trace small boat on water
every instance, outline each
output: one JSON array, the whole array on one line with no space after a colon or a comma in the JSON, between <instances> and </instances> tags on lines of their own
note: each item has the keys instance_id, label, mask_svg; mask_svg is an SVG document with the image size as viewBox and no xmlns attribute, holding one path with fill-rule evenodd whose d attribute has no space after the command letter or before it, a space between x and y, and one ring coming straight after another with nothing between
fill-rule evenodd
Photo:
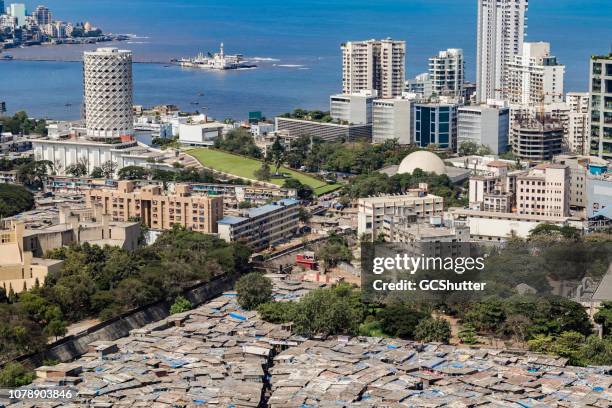
<instances>
[{"instance_id":1,"label":"small boat on water","mask_svg":"<svg viewBox=\"0 0 612 408\"><path fill-rule=\"evenodd\" d=\"M3 60L13 60L13 56L9 54L4 54L6 55L2 55L1 58Z\"/></svg>"},{"instance_id":2,"label":"small boat on water","mask_svg":"<svg viewBox=\"0 0 612 408\"><path fill-rule=\"evenodd\" d=\"M192 105L199 105L199 102L195 101L189 103Z\"/></svg>"}]
</instances>

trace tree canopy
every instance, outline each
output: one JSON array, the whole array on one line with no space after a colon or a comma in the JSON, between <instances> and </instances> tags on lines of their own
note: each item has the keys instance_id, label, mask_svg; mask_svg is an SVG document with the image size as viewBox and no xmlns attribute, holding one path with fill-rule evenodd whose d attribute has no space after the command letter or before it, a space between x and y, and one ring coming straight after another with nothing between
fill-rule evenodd
<instances>
[{"instance_id":1,"label":"tree canopy","mask_svg":"<svg viewBox=\"0 0 612 408\"><path fill-rule=\"evenodd\" d=\"M29 210L34 207L34 198L31 192L22 186L10 184L0 184L0 218L13 216L21 212Z\"/></svg>"}]
</instances>

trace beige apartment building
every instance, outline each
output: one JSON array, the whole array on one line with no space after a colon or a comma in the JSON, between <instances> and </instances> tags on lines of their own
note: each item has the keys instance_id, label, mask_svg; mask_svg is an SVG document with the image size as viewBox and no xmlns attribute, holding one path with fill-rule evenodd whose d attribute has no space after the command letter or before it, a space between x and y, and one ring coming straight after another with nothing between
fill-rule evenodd
<instances>
[{"instance_id":1,"label":"beige apartment building","mask_svg":"<svg viewBox=\"0 0 612 408\"><path fill-rule=\"evenodd\" d=\"M115 189L92 189L86 192L87 201L91 205L101 205L104 213L112 215L112 221L127 221L138 218L150 228L156 230L170 229L174 225L181 225L191 230L204 233L217 233L217 221L223 217L223 198L197 195L192 195L190 186L183 184L176 185L174 194L168 194L163 191L161 186L154 185L141 187L136 189L134 181L120 181Z\"/></svg>"},{"instance_id":2,"label":"beige apartment building","mask_svg":"<svg viewBox=\"0 0 612 408\"><path fill-rule=\"evenodd\" d=\"M350 94L357 93L364 90L377 90L379 98L393 98L401 95L405 84L405 66L406 46L405 41L400 41L389 39L373 40L349 42L342 44L343 58L343 94Z\"/></svg>"},{"instance_id":3,"label":"beige apartment building","mask_svg":"<svg viewBox=\"0 0 612 408\"><path fill-rule=\"evenodd\" d=\"M30 289L37 284L42 285L48 273L59 271L64 261L48 259L35 258L32 252L25 250L23 245L25 228L24 223L12 222L8 229L0 230L0 285L8 294L11 290L16 293Z\"/></svg>"},{"instance_id":4,"label":"beige apartment building","mask_svg":"<svg viewBox=\"0 0 612 408\"><path fill-rule=\"evenodd\" d=\"M518 214L551 217L565 217L569 216L570 199L570 174L568 166L559 164L540 164L524 174L517 176L517 189L516 193L517 209Z\"/></svg>"},{"instance_id":5,"label":"beige apartment building","mask_svg":"<svg viewBox=\"0 0 612 408\"><path fill-rule=\"evenodd\" d=\"M390 195L374 197L362 198L358 200L358 235L366 234L374 238L384 232L384 221L386 217L415 217L420 218L438 215L442 215L444 209L443 198L435 195L428 194L425 189L419 189L400 195Z\"/></svg>"}]
</instances>

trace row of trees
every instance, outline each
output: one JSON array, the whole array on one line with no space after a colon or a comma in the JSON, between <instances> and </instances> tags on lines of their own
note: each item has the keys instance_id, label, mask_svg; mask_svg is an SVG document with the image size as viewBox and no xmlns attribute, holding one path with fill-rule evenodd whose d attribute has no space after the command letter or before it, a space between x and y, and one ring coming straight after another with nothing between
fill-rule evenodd
<instances>
[{"instance_id":1,"label":"row of trees","mask_svg":"<svg viewBox=\"0 0 612 408\"><path fill-rule=\"evenodd\" d=\"M47 135L46 121L44 119L38 120L34 119L30 119L25 111L19 111L11 117L6 117L0 118L0 124L3 125L5 131L11 132L14 135L28 135L32 134Z\"/></svg>"}]
</instances>

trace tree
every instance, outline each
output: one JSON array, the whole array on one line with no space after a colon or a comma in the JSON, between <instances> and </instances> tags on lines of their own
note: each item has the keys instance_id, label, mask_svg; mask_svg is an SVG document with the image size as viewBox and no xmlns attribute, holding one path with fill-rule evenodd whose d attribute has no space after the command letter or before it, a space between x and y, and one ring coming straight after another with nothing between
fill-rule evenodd
<instances>
[{"instance_id":1,"label":"tree","mask_svg":"<svg viewBox=\"0 0 612 408\"><path fill-rule=\"evenodd\" d=\"M184 297L182 296L178 296L175 301L172 305L170 309L170 314L173 314L182 313L192 309L193 307L192 303Z\"/></svg>"},{"instance_id":2,"label":"tree","mask_svg":"<svg viewBox=\"0 0 612 408\"><path fill-rule=\"evenodd\" d=\"M34 206L34 197L28 190L21 186L9 184L0 184L0 218L5 217L9 217L22 212L32 209Z\"/></svg>"},{"instance_id":3,"label":"tree","mask_svg":"<svg viewBox=\"0 0 612 408\"><path fill-rule=\"evenodd\" d=\"M428 314L420 311L413 307L402 303L394 303L388 305L378 312L377 318L380 322L380 326L384 333L390 336L405 339L415 339L415 330L420 321L427 318Z\"/></svg>"},{"instance_id":4,"label":"tree","mask_svg":"<svg viewBox=\"0 0 612 408\"><path fill-rule=\"evenodd\" d=\"M437 342L448 343L451 336L451 328L449 323L447 320L440 318L429 318L421 321L415 329L415 338L420 341L427 342Z\"/></svg>"},{"instance_id":5,"label":"tree","mask_svg":"<svg viewBox=\"0 0 612 408\"><path fill-rule=\"evenodd\" d=\"M255 169L254 176L255 176L257 180L265 181L269 181L271 178L271 174L270 167L267 162L263 162L260 168L256 170Z\"/></svg>"},{"instance_id":6,"label":"tree","mask_svg":"<svg viewBox=\"0 0 612 408\"><path fill-rule=\"evenodd\" d=\"M268 302L261 304L257 307L257 310L261 319L267 322L278 324L290 322L292 321L295 315L297 307L295 302L276 302Z\"/></svg>"},{"instance_id":7,"label":"tree","mask_svg":"<svg viewBox=\"0 0 612 408\"><path fill-rule=\"evenodd\" d=\"M297 197L301 200L307 200L305 201L311 200L314 194L314 190L310 186L302 184L299 180L292 178L288 178L283 184L283 188L292 189L296 190Z\"/></svg>"},{"instance_id":8,"label":"tree","mask_svg":"<svg viewBox=\"0 0 612 408\"><path fill-rule=\"evenodd\" d=\"M458 336L462 343L467 344L474 344L478 343L477 335L475 327L472 324L468 323L464 325L459 331Z\"/></svg>"},{"instance_id":9,"label":"tree","mask_svg":"<svg viewBox=\"0 0 612 408\"><path fill-rule=\"evenodd\" d=\"M604 336L610 336L612 333L612 301L605 301L600 305L598 310L594 317L594 321L602 326Z\"/></svg>"},{"instance_id":10,"label":"tree","mask_svg":"<svg viewBox=\"0 0 612 408\"><path fill-rule=\"evenodd\" d=\"M262 156L261 150L256 145L253 136L246 130L242 128L230 130L225 136L215 138L215 148L246 156L257 158L261 158Z\"/></svg>"},{"instance_id":11,"label":"tree","mask_svg":"<svg viewBox=\"0 0 612 408\"><path fill-rule=\"evenodd\" d=\"M460 148L459 146L458 152L460 156L467 156L474 155L476 154L478 150L478 145L474 142L470 141L466 141L462 143L461 142Z\"/></svg>"},{"instance_id":12,"label":"tree","mask_svg":"<svg viewBox=\"0 0 612 408\"><path fill-rule=\"evenodd\" d=\"M8 362L0 372L0 385L4 387L18 387L30 384L35 378L35 374L25 369L20 363L12 362Z\"/></svg>"},{"instance_id":13,"label":"tree","mask_svg":"<svg viewBox=\"0 0 612 408\"><path fill-rule=\"evenodd\" d=\"M87 169L84 163L76 163L66 167L65 172L70 175L74 177L81 177L87 175Z\"/></svg>"},{"instance_id":14,"label":"tree","mask_svg":"<svg viewBox=\"0 0 612 408\"><path fill-rule=\"evenodd\" d=\"M316 254L318 258L324 262L326 270L331 267L335 266L341 262L350 262L352 259L352 253L346 240L342 237L332 232L327 242L323 246L319 248Z\"/></svg>"},{"instance_id":15,"label":"tree","mask_svg":"<svg viewBox=\"0 0 612 408\"><path fill-rule=\"evenodd\" d=\"M117 163L111 160L108 160L101 164L100 168L101 170L102 176L107 179L112 179L118 166Z\"/></svg>"},{"instance_id":16,"label":"tree","mask_svg":"<svg viewBox=\"0 0 612 408\"><path fill-rule=\"evenodd\" d=\"M52 171L54 166L52 162L47 160L41 160L39 161L33 161L20 166L17 171L17 180L21 183L32 188L43 188L49 173Z\"/></svg>"},{"instance_id":17,"label":"tree","mask_svg":"<svg viewBox=\"0 0 612 408\"><path fill-rule=\"evenodd\" d=\"M284 146L280 143L280 137L277 137L271 147L271 158L275 165L275 174L277 174L284 160L285 156L285 150Z\"/></svg>"},{"instance_id":18,"label":"tree","mask_svg":"<svg viewBox=\"0 0 612 408\"><path fill-rule=\"evenodd\" d=\"M118 171L118 175L119 179L124 180L143 180L148 178L152 174L149 170L140 166L126 166Z\"/></svg>"},{"instance_id":19,"label":"tree","mask_svg":"<svg viewBox=\"0 0 612 408\"><path fill-rule=\"evenodd\" d=\"M94 178L103 178L103 172L101 167L97 166L95 166L90 174L91 177Z\"/></svg>"},{"instance_id":20,"label":"tree","mask_svg":"<svg viewBox=\"0 0 612 408\"><path fill-rule=\"evenodd\" d=\"M258 306L271 300L272 292L272 281L259 273L250 273L240 278L237 282L235 288L237 292L239 305L248 310L253 310Z\"/></svg>"}]
</instances>

